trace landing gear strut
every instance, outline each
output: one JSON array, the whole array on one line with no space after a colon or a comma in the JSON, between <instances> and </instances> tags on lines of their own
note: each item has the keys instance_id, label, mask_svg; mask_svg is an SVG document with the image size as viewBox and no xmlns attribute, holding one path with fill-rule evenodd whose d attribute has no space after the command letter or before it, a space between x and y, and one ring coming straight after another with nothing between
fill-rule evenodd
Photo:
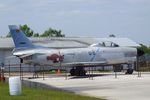
<instances>
[{"instance_id":1,"label":"landing gear strut","mask_svg":"<svg viewBox=\"0 0 150 100\"><path fill-rule=\"evenodd\" d=\"M132 74L133 73L133 69L131 64L128 64L128 68L125 74Z\"/></svg>"},{"instance_id":2,"label":"landing gear strut","mask_svg":"<svg viewBox=\"0 0 150 100\"><path fill-rule=\"evenodd\" d=\"M73 67L70 71L71 76L85 76L86 75L86 71L85 71L84 67Z\"/></svg>"}]
</instances>

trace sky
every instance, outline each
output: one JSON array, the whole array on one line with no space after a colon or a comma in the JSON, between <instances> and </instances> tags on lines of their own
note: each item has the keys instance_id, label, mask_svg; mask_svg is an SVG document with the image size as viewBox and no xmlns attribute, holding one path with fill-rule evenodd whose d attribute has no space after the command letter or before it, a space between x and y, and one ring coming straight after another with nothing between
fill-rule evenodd
<instances>
[{"instance_id":1,"label":"sky","mask_svg":"<svg viewBox=\"0 0 150 100\"><path fill-rule=\"evenodd\" d=\"M0 0L0 36L4 36L9 32L8 27L8 25L22 25L27 24L33 31L39 33L43 33L47 28L51 27L55 29L59 29L68 37L107 37L111 34L117 35L115 36L118 37L126 37L131 39L137 42L138 43L142 43L150 47L150 0Z\"/></svg>"}]
</instances>

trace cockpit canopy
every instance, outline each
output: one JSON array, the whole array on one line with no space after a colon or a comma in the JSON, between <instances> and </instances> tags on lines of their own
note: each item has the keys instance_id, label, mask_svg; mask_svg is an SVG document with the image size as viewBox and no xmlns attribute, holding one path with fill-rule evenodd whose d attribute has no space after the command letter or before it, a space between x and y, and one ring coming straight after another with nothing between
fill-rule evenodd
<instances>
[{"instance_id":1,"label":"cockpit canopy","mask_svg":"<svg viewBox=\"0 0 150 100\"><path fill-rule=\"evenodd\" d=\"M108 41L101 41L103 42L96 43L91 45L91 47L119 47L119 45L115 43Z\"/></svg>"}]
</instances>

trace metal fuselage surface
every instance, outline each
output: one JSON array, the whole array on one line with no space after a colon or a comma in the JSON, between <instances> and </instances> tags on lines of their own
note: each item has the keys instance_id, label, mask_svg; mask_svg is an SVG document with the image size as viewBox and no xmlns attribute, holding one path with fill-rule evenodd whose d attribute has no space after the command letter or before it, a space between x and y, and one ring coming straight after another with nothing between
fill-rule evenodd
<instances>
[{"instance_id":1,"label":"metal fuselage surface","mask_svg":"<svg viewBox=\"0 0 150 100\"><path fill-rule=\"evenodd\" d=\"M34 54L23 58L24 63L29 63L43 65L60 66L60 62L62 66L84 66L105 65L109 65L126 63L130 63L136 61L137 49L128 47L88 47L86 48L82 48L64 49L57 49L59 50L53 49L39 48L23 50L16 52L14 52L14 55L18 55L17 56L26 54L27 52Z\"/></svg>"}]
</instances>

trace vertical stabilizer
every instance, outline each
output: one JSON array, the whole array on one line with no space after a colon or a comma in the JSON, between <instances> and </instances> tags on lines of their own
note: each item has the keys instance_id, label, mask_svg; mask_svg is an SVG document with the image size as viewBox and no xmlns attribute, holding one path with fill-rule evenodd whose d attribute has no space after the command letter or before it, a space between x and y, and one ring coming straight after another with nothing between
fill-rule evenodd
<instances>
[{"instance_id":1,"label":"vertical stabilizer","mask_svg":"<svg viewBox=\"0 0 150 100\"><path fill-rule=\"evenodd\" d=\"M15 46L15 48L33 48L34 46L30 40L26 37L25 33L20 30L19 27L18 27L15 25L9 25L10 32L14 42Z\"/></svg>"}]
</instances>

